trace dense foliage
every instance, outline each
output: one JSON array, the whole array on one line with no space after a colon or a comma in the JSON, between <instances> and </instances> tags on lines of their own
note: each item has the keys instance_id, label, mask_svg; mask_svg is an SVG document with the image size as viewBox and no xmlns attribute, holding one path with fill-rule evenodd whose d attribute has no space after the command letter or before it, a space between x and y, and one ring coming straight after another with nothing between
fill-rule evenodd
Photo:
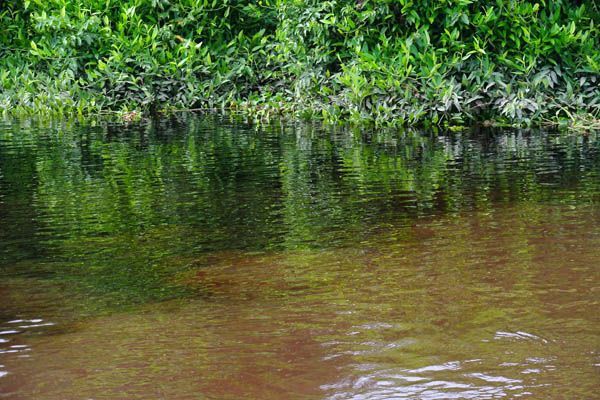
<instances>
[{"instance_id":1,"label":"dense foliage","mask_svg":"<svg viewBox=\"0 0 600 400\"><path fill-rule=\"evenodd\" d=\"M600 8L594 0L483 0L141 0L0 0L0 105L6 113L40 112L89 114L116 110L153 112L165 109L207 108L244 110L264 118L280 112L337 120L370 121L379 124L461 123L490 120L509 123L527 124L564 119L597 123L600 113Z\"/></svg>"}]
</instances>

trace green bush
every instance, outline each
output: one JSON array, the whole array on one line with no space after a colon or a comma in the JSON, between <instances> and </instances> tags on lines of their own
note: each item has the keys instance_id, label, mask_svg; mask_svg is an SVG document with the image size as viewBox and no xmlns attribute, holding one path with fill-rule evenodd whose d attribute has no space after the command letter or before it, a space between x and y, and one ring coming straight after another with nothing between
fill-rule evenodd
<instances>
[{"instance_id":1,"label":"green bush","mask_svg":"<svg viewBox=\"0 0 600 400\"><path fill-rule=\"evenodd\" d=\"M151 113L167 109L214 109L241 110L262 118L281 113L319 117L331 121L371 122L379 125L402 124L462 124L477 121L528 125L549 121L586 119L595 124L600 116L600 10L594 1L526 0L253 0L78 0L0 0L0 104L5 114L41 112L57 114L141 111Z\"/></svg>"}]
</instances>

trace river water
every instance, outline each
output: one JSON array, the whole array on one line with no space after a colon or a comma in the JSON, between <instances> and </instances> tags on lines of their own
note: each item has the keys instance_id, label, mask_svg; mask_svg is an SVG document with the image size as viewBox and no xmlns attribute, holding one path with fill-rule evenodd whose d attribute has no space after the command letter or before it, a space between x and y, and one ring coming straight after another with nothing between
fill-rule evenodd
<instances>
[{"instance_id":1,"label":"river water","mask_svg":"<svg viewBox=\"0 0 600 400\"><path fill-rule=\"evenodd\" d=\"M593 399L600 389L600 136L539 131L473 130L449 133L347 130L306 124L279 124L257 127L227 118L183 115L131 127L99 123L59 123L17 120L0 122L0 399L374 399Z\"/></svg>"}]
</instances>

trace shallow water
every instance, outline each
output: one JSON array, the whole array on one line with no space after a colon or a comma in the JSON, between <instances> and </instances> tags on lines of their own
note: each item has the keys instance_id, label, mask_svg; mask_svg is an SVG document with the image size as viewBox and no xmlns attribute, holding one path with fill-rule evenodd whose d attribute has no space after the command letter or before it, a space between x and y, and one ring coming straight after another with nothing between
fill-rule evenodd
<instances>
[{"instance_id":1,"label":"shallow water","mask_svg":"<svg viewBox=\"0 0 600 400\"><path fill-rule=\"evenodd\" d=\"M595 135L583 136L543 132L493 131L441 134L328 130L308 125L258 128L218 118L185 116L136 127L52 124L15 121L0 123L0 399L397 399L594 398L600 388L600 139Z\"/></svg>"}]
</instances>

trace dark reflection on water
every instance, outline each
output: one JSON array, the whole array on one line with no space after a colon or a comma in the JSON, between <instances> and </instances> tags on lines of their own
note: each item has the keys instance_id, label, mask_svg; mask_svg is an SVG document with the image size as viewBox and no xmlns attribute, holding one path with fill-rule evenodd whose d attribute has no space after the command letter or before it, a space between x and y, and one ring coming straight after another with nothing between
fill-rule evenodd
<instances>
[{"instance_id":1,"label":"dark reflection on water","mask_svg":"<svg viewBox=\"0 0 600 400\"><path fill-rule=\"evenodd\" d=\"M542 132L488 131L436 135L390 132L352 132L314 127L283 125L259 129L217 118L184 116L133 127L3 122L0 131L0 399L48 399L242 399L378 399L593 398L600 388L600 318L597 311L600 298L600 140L595 133L587 136Z\"/></svg>"}]
</instances>

